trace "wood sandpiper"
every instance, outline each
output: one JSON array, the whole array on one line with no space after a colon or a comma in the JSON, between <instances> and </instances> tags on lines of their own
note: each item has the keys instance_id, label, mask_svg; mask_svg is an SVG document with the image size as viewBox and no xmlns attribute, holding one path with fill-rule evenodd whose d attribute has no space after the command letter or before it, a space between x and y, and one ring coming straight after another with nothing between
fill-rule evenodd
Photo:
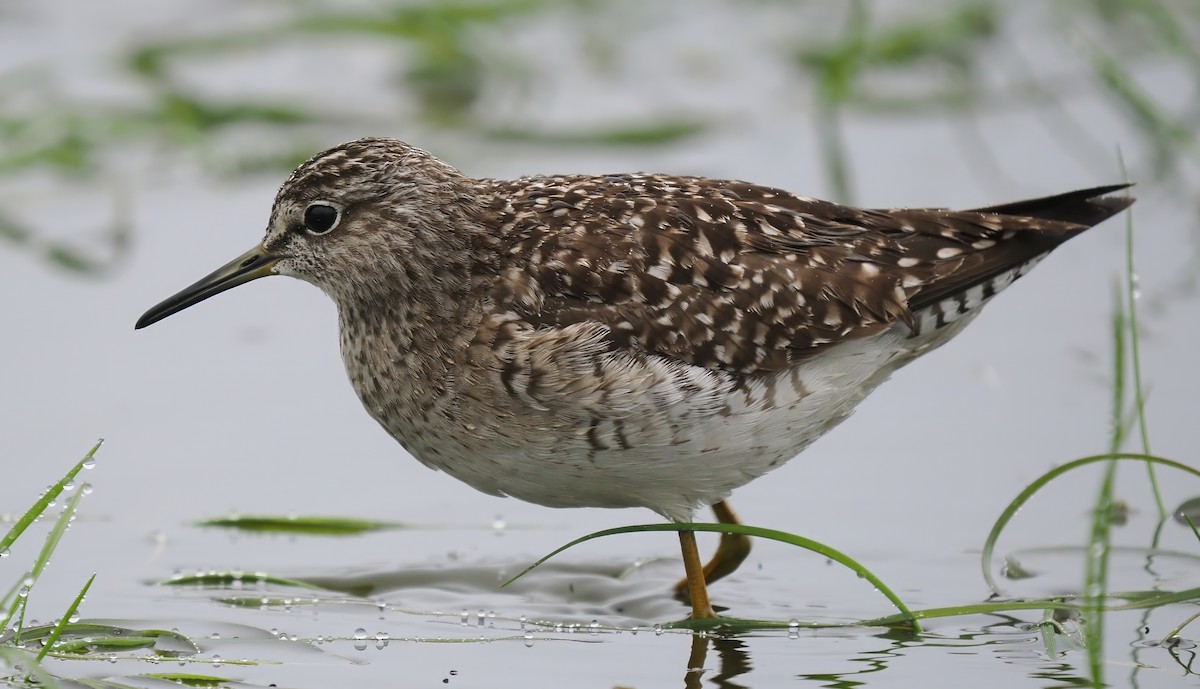
<instances>
[{"instance_id":1,"label":"wood sandpiper","mask_svg":"<svg viewBox=\"0 0 1200 689\"><path fill-rule=\"evenodd\" d=\"M720 522L737 523L724 500L733 490L788 461L841 421L893 371L955 336L988 302L1055 247L1131 205L1133 198L1107 195L1128 185L1113 185L972 210L853 208L740 181L647 174L537 176L508 181L470 178L421 150L394 139L365 138L321 152L297 168L278 192L262 244L146 312L135 326L139 329L233 287L270 274L297 277L322 289L338 306L341 351L348 375L367 412L424 465L447 472L481 491L554 507L646 507L675 522L689 522L698 507L712 506ZM711 562L702 567L693 532L679 532L686 574L676 589L697 618L714 616L705 584L733 570L749 553L746 537L724 536Z\"/></svg>"}]
</instances>

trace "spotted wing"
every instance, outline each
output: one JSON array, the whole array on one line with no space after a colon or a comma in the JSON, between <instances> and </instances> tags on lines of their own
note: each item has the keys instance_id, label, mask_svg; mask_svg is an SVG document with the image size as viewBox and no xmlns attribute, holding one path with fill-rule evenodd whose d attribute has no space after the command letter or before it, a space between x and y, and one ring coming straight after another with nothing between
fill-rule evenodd
<instances>
[{"instance_id":1,"label":"spotted wing","mask_svg":"<svg viewBox=\"0 0 1200 689\"><path fill-rule=\"evenodd\" d=\"M979 285L985 297L989 281L1048 252L1060 243L1127 206L1132 199L1097 198L1120 187L1094 189L1042 199L968 211L936 209L856 209L743 182L646 175L614 175L602 177L546 177L498 184L497 222L509 252L492 298L496 311L537 329L559 329L586 324L603 325L606 341L619 351L653 353L701 367L747 373L782 370L832 344L873 334L899 320L919 328L918 312Z\"/></svg>"}]
</instances>

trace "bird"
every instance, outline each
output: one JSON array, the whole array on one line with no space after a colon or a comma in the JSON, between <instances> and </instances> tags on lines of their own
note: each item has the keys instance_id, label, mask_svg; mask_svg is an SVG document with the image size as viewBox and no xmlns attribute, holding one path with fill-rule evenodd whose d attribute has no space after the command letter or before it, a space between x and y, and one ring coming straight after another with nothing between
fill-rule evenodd
<instances>
[{"instance_id":1,"label":"bird","mask_svg":"<svg viewBox=\"0 0 1200 689\"><path fill-rule=\"evenodd\" d=\"M1058 246L1134 203L1118 184L968 210L852 207L742 181L656 174L547 175L505 180L470 177L432 155L395 138L362 138L322 151L299 166L279 188L261 244L148 310L135 324L140 329L245 282L276 274L297 278L322 289L337 305L341 355L348 377L366 410L412 457L483 492L551 507L648 508L671 522L690 523L698 509L711 505L719 523L738 523L726 500L732 491L782 465L848 417L859 403L894 371L951 339L994 297ZM736 569L750 551L747 537L725 534L711 561L702 566L693 531L680 530L685 576L675 588L695 619L716 617L706 585Z\"/></svg>"}]
</instances>

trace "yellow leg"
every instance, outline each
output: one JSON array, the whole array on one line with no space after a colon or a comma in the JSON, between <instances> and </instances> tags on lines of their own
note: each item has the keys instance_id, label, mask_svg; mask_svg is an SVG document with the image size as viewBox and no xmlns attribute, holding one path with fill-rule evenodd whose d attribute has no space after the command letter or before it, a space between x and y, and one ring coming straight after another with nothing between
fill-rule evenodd
<instances>
[{"instance_id":1,"label":"yellow leg","mask_svg":"<svg viewBox=\"0 0 1200 689\"><path fill-rule=\"evenodd\" d=\"M749 537L738 534L722 534L716 551L711 559L703 568L703 579L709 585L735 571L749 555L751 544ZM717 521L724 524L740 524L736 516L724 501L714 504L712 508ZM675 585L675 598L689 603L691 587L689 579L685 578Z\"/></svg>"},{"instance_id":2,"label":"yellow leg","mask_svg":"<svg viewBox=\"0 0 1200 689\"><path fill-rule=\"evenodd\" d=\"M688 598L692 606L692 619L716 617L708 597L703 568L700 560L694 532L682 531L678 533L681 546L685 569Z\"/></svg>"}]
</instances>

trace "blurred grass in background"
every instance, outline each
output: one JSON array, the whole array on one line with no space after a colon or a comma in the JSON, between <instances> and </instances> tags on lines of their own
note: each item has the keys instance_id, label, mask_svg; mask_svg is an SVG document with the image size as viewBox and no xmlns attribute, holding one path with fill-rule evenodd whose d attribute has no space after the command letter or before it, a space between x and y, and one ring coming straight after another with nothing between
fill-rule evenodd
<instances>
[{"instance_id":1,"label":"blurred grass in background","mask_svg":"<svg viewBox=\"0 0 1200 689\"><path fill-rule=\"evenodd\" d=\"M328 142L330 130L359 132L439 130L475 140L586 147L674 145L737 123L728 117L729 107L707 111L673 101L669 92L626 119L558 124L514 103L534 101L570 65L613 80L645 67L622 53L630 37L694 10L690 3L641 4L587 0L468 0L373 3L369 8L343 9L338 3L262 1L259 20L221 28L179 29L175 36L137 38L106 57L127 98L103 99L72 93L54 71L32 63L0 73L0 180L36 174L84 184L112 178L114 160L129 148L195 163L203 173L222 180L255 173L282 174ZM867 113L876 120L954 117L980 167L1003 176L974 124L983 115L1028 109L1059 134L1063 153L1098 166L1112 159L1113 141L1074 120L1064 103L1086 94L1100 98L1113 116L1131 126L1141 140L1127 150L1131 178L1170 185L1181 161L1199 158L1200 91L1173 95L1170 103L1141 87L1135 74L1143 69L1180 71L1200 85L1200 4L1192 0L1063 0L1055 3L963 0L897 7L887 0L852 0L844 3L723 0L727 11L761 16L762 48L782 67L802 117L815 121L823 172L836 199L855 201L853 165L842 129L847 115ZM383 93L327 96L330 74L315 75L310 84L281 84L277 94L239 85L235 77L217 89L196 75L254 73L289 53L369 49L371 68L385 70ZM101 276L111 273L131 247L129 214L120 201L109 228L94 232L100 248L85 250L71 240L47 239L43 228L14 212L20 201L0 197L0 250L23 249L77 275ZM719 59L712 37L697 37L686 60L703 81L705 64ZM513 37L534 27L554 33L565 50L549 52ZM1048 50L1070 58L1048 69L1036 56Z\"/></svg>"}]
</instances>

